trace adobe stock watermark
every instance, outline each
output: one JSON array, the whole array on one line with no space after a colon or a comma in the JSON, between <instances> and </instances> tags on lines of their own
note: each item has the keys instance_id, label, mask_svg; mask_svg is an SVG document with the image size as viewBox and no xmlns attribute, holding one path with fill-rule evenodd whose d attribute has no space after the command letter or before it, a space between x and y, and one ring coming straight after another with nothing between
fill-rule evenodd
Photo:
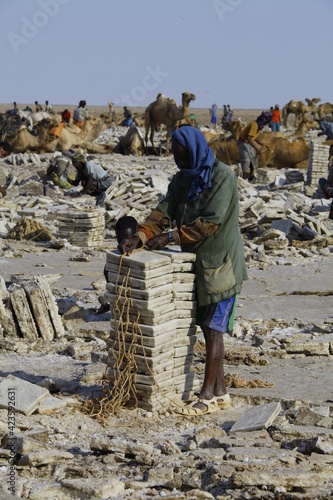
<instances>
[{"instance_id":1,"label":"adobe stock watermark","mask_svg":"<svg viewBox=\"0 0 333 500\"><path fill-rule=\"evenodd\" d=\"M235 8L242 4L244 0L213 0L213 5L216 11L218 16L221 21L224 21L225 17L225 14L233 12Z\"/></svg>"},{"instance_id":2,"label":"adobe stock watermark","mask_svg":"<svg viewBox=\"0 0 333 500\"><path fill-rule=\"evenodd\" d=\"M46 27L50 19L55 17L59 13L61 6L68 4L72 0L39 0L38 4L41 10L36 11L30 20L26 17L21 17L22 23L20 34L12 32L7 33L7 37L15 53L18 54L21 44L25 45L38 34L40 29Z\"/></svg>"},{"instance_id":3,"label":"adobe stock watermark","mask_svg":"<svg viewBox=\"0 0 333 500\"><path fill-rule=\"evenodd\" d=\"M131 90L129 94L122 94L119 99L115 99L114 104L116 106L139 106L147 97L148 93L156 89L170 74L170 72L162 71L158 63L153 69L150 65L145 67L146 73L142 80L141 85L134 86Z\"/></svg>"}]
</instances>

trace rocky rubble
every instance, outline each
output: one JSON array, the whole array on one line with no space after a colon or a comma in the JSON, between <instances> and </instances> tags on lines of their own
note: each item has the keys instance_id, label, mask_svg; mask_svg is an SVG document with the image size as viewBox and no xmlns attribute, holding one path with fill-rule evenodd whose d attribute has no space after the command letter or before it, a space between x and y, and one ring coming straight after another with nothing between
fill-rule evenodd
<instances>
[{"instance_id":1,"label":"rocky rubble","mask_svg":"<svg viewBox=\"0 0 333 500\"><path fill-rule=\"evenodd\" d=\"M199 417L183 418L172 412L167 404L153 412L140 408L124 409L113 415L97 419L85 412L85 401L100 392L106 365L107 344L111 314L96 315L99 297L106 292L103 271L107 252L114 247L114 224L121 215L129 214L141 221L164 194L170 177L176 171L171 158L155 157L136 158L106 155L95 157L116 179L108 193L103 212L105 219L104 245L97 248L77 246L58 233L62 214L95 209L93 198L85 197L73 200L44 180L49 155L32 155L10 164L1 159L0 185L7 185L7 196L0 199L0 266L2 311L9 295L19 286L30 290L26 283L35 284L36 275L42 275L51 289L64 330L62 335L25 337L22 333L0 333L1 363L0 380L0 499L15 491L13 498L66 500L76 498L158 499L260 498L285 499L331 498L333 493L333 397L330 390L333 378L332 259L332 222L328 218L329 200L322 199L317 191L306 184L306 172L259 170L256 182L250 185L239 179L240 219L250 280L246 282L238 299L236 323L232 336L225 336L225 369L232 401L230 409ZM52 235L50 242L7 238L9 230L26 216L48 228ZM203 340L198 332L193 365L197 377L202 381L204 362ZM29 409L24 412L17 397L13 422L8 389L13 389L17 396L21 390L28 391Z\"/></svg>"}]
</instances>

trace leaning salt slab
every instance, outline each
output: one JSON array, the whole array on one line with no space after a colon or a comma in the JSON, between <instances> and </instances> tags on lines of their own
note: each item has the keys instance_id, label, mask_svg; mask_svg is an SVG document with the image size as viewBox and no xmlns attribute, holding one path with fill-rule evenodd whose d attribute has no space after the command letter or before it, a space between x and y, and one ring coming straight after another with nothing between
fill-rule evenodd
<instances>
[{"instance_id":1,"label":"leaning salt slab","mask_svg":"<svg viewBox=\"0 0 333 500\"><path fill-rule=\"evenodd\" d=\"M48 312L50 316L54 331L55 338L62 338L65 333L64 328L61 317L59 313L58 307L53 294L50 286L44 276L40 275L36 278L40 286L48 308Z\"/></svg>"},{"instance_id":2,"label":"leaning salt slab","mask_svg":"<svg viewBox=\"0 0 333 500\"><path fill-rule=\"evenodd\" d=\"M11 309L10 297L9 296L4 279L0 276L0 332L4 334L4 336L13 337L18 337L18 332L16 324L14 320L13 313Z\"/></svg>"},{"instance_id":3,"label":"leaning salt slab","mask_svg":"<svg viewBox=\"0 0 333 500\"><path fill-rule=\"evenodd\" d=\"M18 325L23 338L27 339L34 340L38 338L38 334L37 330L24 289L18 285L12 285L9 287L10 297L11 302Z\"/></svg>"},{"instance_id":4,"label":"leaning salt slab","mask_svg":"<svg viewBox=\"0 0 333 500\"><path fill-rule=\"evenodd\" d=\"M48 397L49 391L46 389L14 376L10 375L0 383L0 408L8 408L24 414L28 416L34 412L42 401Z\"/></svg>"},{"instance_id":5,"label":"leaning salt slab","mask_svg":"<svg viewBox=\"0 0 333 500\"><path fill-rule=\"evenodd\" d=\"M54 337L54 332L52 323L50 319L48 311L48 307L41 289L37 282L32 279L24 283L24 289L26 293L33 312L34 316L40 336L45 340L51 341Z\"/></svg>"}]
</instances>

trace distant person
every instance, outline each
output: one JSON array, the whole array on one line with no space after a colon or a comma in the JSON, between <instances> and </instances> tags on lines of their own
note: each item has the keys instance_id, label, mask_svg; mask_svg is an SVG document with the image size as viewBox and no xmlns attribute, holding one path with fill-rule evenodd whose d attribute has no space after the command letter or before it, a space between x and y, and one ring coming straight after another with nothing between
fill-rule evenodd
<instances>
[{"instance_id":1,"label":"distant person","mask_svg":"<svg viewBox=\"0 0 333 500\"><path fill-rule=\"evenodd\" d=\"M62 121L63 122L68 125L69 125L71 117L71 113L67 108L61 113L61 117Z\"/></svg>"},{"instance_id":2,"label":"distant person","mask_svg":"<svg viewBox=\"0 0 333 500\"><path fill-rule=\"evenodd\" d=\"M12 151L11 148L10 144L7 142L0 142L0 158L5 158L10 155L11 151ZM4 186L0 186L0 198L6 196L6 189Z\"/></svg>"},{"instance_id":3,"label":"distant person","mask_svg":"<svg viewBox=\"0 0 333 500\"><path fill-rule=\"evenodd\" d=\"M110 119L111 118L113 118L114 114L114 102L108 102L109 110Z\"/></svg>"},{"instance_id":4,"label":"distant person","mask_svg":"<svg viewBox=\"0 0 333 500\"><path fill-rule=\"evenodd\" d=\"M192 126L197 126L197 124L196 117L194 113L191 113L190 116L190 121Z\"/></svg>"},{"instance_id":5,"label":"distant person","mask_svg":"<svg viewBox=\"0 0 333 500\"><path fill-rule=\"evenodd\" d=\"M248 179L250 182L254 180L255 176L255 172L258 166L258 155L264 152L267 148L257 137L259 133L264 127L266 125L270 123L272 119L272 114L267 112L262 112L260 116L245 127L241 133L237 144L243 175L243 179Z\"/></svg>"},{"instance_id":6,"label":"distant person","mask_svg":"<svg viewBox=\"0 0 333 500\"><path fill-rule=\"evenodd\" d=\"M53 184L63 189L70 189L72 186L68 179L70 178L68 174L71 166L71 158L74 156L75 152L72 148L63 152L56 151L51 159L49 166L47 170L47 174L52 180ZM71 179L74 180L74 178Z\"/></svg>"},{"instance_id":7,"label":"distant person","mask_svg":"<svg viewBox=\"0 0 333 500\"><path fill-rule=\"evenodd\" d=\"M327 179L323 178L319 178L319 185L326 199L333 198L333 160L329 168L328 175ZM332 203L330 207L329 215L329 219L333 220L333 200Z\"/></svg>"},{"instance_id":8,"label":"distant person","mask_svg":"<svg viewBox=\"0 0 333 500\"><path fill-rule=\"evenodd\" d=\"M35 101L35 112L42 112L42 106L37 102L39 101Z\"/></svg>"},{"instance_id":9,"label":"distant person","mask_svg":"<svg viewBox=\"0 0 333 500\"><path fill-rule=\"evenodd\" d=\"M86 101L84 100L80 100L78 107L74 110L73 117L73 121L75 125L82 129L88 117L88 112L86 109Z\"/></svg>"},{"instance_id":10,"label":"distant person","mask_svg":"<svg viewBox=\"0 0 333 500\"><path fill-rule=\"evenodd\" d=\"M14 101L13 104L13 109L15 113L18 111L18 107L16 101Z\"/></svg>"},{"instance_id":11,"label":"distant person","mask_svg":"<svg viewBox=\"0 0 333 500\"><path fill-rule=\"evenodd\" d=\"M232 120L233 112L231 109L230 104L228 104L227 107L227 121L231 121Z\"/></svg>"},{"instance_id":12,"label":"distant person","mask_svg":"<svg viewBox=\"0 0 333 500\"><path fill-rule=\"evenodd\" d=\"M211 120L211 124L214 129L216 129L217 119L217 110L218 108L215 102L210 109Z\"/></svg>"},{"instance_id":13,"label":"distant person","mask_svg":"<svg viewBox=\"0 0 333 500\"><path fill-rule=\"evenodd\" d=\"M268 126L272 131L273 129L272 123L271 121L268 125ZM271 105L270 110L269 112L273 114L274 107L272 106Z\"/></svg>"},{"instance_id":14,"label":"distant person","mask_svg":"<svg viewBox=\"0 0 333 500\"><path fill-rule=\"evenodd\" d=\"M275 132L280 132L281 112L278 104L276 104L273 110L271 107L272 117L272 131Z\"/></svg>"},{"instance_id":15,"label":"distant person","mask_svg":"<svg viewBox=\"0 0 333 500\"><path fill-rule=\"evenodd\" d=\"M123 124L125 126L129 126L133 123L134 119L134 116L131 110L125 106L123 108L124 121Z\"/></svg>"},{"instance_id":16,"label":"distant person","mask_svg":"<svg viewBox=\"0 0 333 500\"><path fill-rule=\"evenodd\" d=\"M111 186L113 181L106 171L102 167L91 160L87 160L83 154L75 153L72 159L72 163L77 171L76 178L73 180L68 177L68 182L76 187L81 183L84 189L71 195L73 197L78 197L87 194L96 197L96 206L102 206L106 198L105 191Z\"/></svg>"},{"instance_id":17,"label":"distant person","mask_svg":"<svg viewBox=\"0 0 333 500\"><path fill-rule=\"evenodd\" d=\"M333 123L327 121L321 120L319 123L321 131L318 133L318 137L326 134L327 140L329 140L333 139Z\"/></svg>"},{"instance_id":18,"label":"distant person","mask_svg":"<svg viewBox=\"0 0 333 500\"><path fill-rule=\"evenodd\" d=\"M53 109L51 105L50 105L48 100L46 100L45 103L45 112L47 112L51 114L53 113Z\"/></svg>"},{"instance_id":19,"label":"distant person","mask_svg":"<svg viewBox=\"0 0 333 500\"><path fill-rule=\"evenodd\" d=\"M222 120L222 124L226 123L228 120L228 112L227 107L224 103L223 108L223 113Z\"/></svg>"}]
</instances>

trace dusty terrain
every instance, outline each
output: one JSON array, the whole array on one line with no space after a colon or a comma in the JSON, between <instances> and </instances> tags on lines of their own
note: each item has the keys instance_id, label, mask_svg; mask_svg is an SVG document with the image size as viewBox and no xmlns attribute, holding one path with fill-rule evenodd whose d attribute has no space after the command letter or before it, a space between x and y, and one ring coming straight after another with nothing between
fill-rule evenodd
<instances>
[{"instance_id":1,"label":"dusty terrain","mask_svg":"<svg viewBox=\"0 0 333 500\"><path fill-rule=\"evenodd\" d=\"M329 234L313 240L300 240L298 246L289 241L287 246L275 247L256 241L255 237L268 228L264 223L257 230L243 232L249 276L238 299L235 328L232 336L225 335L225 373L245 383L231 386L232 407L227 410L188 419L177 416L169 406L155 413L137 409L124 409L106 418L105 424L83 412L84 401L101 392L101 381L105 368L106 342L110 328L110 312L96 315L105 286L103 271L107 251L115 247L113 221L107 227L104 248L84 249L67 244L58 250L43 242L16 241L0 237L0 275L8 285L15 276L28 278L40 274L51 277L52 288L65 328L65 338L52 341L0 338L0 382L12 375L48 389L64 406L51 411L39 410L28 416L15 414L15 436L21 447L16 449L14 462L15 478L15 498L67 500L77 498L158 499L250 499L254 498L291 499L330 498L333 493L333 363L332 264L333 242L333 222L328 220L328 203L303 193L274 188L268 181L262 181L248 188L240 183L240 197L243 204L253 196L272 197L272 206L282 203L300 213L309 212L325 225ZM107 156L96 156L99 162L124 179L134 168L157 172L161 180L175 170L171 158ZM13 186L0 202L0 208L8 206L15 216L15 203L33 199L41 182L43 166L29 163L29 167L13 167L13 174L24 177L28 170L39 177L34 183ZM256 430L231 433L230 429L246 410L263 407L271 402L282 407L272 423ZM10 461L8 442L8 410L0 408L0 498L8 498ZM57 235L56 209L66 202L62 193L54 193L49 190L54 204L48 207L43 222ZM202 382L204 362L204 347L199 333L193 367ZM246 120L255 118L260 110L236 110L234 116ZM209 110L194 110L198 122L209 125ZM106 208L109 218L114 217L115 207L111 202ZM108 112L107 108L91 108L91 113ZM284 175L281 171L270 173L270 179ZM0 169L9 169L2 161Z\"/></svg>"}]
</instances>

